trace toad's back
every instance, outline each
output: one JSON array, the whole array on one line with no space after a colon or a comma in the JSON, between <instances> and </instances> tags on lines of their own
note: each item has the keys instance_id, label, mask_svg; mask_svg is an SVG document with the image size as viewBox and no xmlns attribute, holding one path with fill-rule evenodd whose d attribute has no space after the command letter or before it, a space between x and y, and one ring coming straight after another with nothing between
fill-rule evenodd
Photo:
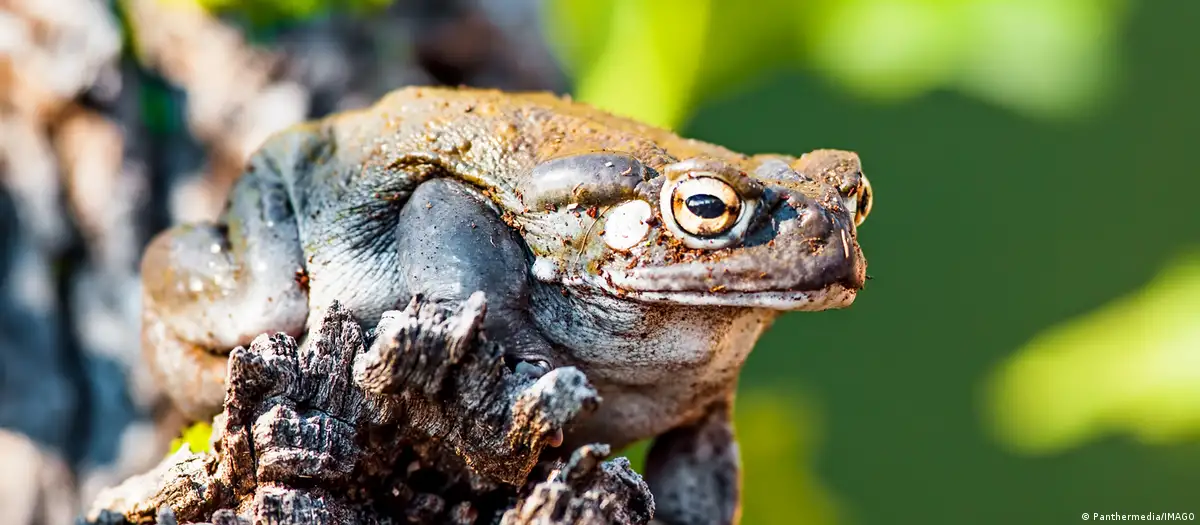
<instances>
[{"instance_id":1,"label":"toad's back","mask_svg":"<svg viewBox=\"0 0 1200 525\"><path fill-rule=\"evenodd\" d=\"M371 107L296 126L271 137L250 163L262 180L243 179L233 191L253 191L243 186L260 185L275 172L295 212L310 290L310 306L317 313L336 298L345 302L364 321L375 318L385 309L397 306L359 303L357 290L389 286L380 272L394 265L396 253L387 245L398 215L416 186L433 177L448 177L485 190L502 214L528 211L521 191L533 166L545 160L588 151L625 152L656 168L698 154L742 163L747 157L710 144L680 138L672 133L546 93L509 94L497 91L436 88L409 88L395 91Z\"/></svg>"}]
</instances>

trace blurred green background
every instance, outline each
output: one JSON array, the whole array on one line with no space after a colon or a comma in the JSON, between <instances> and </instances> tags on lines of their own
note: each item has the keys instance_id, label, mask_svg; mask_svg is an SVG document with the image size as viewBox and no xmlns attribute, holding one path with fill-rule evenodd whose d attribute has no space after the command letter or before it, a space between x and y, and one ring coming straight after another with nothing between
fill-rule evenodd
<instances>
[{"instance_id":1,"label":"blurred green background","mask_svg":"<svg viewBox=\"0 0 1200 525\"><path fill-rule=\"evenodd\" d=\"M873 279L850 310L785 316L759 345L743 373L737 416L745 466L745 523L889 524L894 523L1072 523L1086 513L1195 512L1200 509L1200 260L1200 174L1192 157L1200 136L1200 2L1126 2L1088 0L873 0L788 2L564 0L549 5L550 32L582 99L745 152L801 153L826 146L858 151L875 189L876 206L859 233Z\"/></svg>"},{"instance_id":2,"label":"blurred green background","mask_svg":"<svg viewBox=\"0 0 1200 525\"><path fill-rule=\"evenodd\" d=\"M1191 156L1200 138L1200 3L1187 1L1045 0L691 0L554 0L544 6L545 29L580 99L743 152L801 153L825 146L858 151L874 187L877 205L859 234L873 279L850 310L784 316L764 339L745 367L737 412L745 469L744 524L1071 523L1086 513L1200 512L1200 215L1196 207L1200 175ZM246 8L253 19L311 15L329 7L319 0L217 1L210 8ZM385 2L366 0L354 3L365 10Z\"/></svg>"}]
</instances>

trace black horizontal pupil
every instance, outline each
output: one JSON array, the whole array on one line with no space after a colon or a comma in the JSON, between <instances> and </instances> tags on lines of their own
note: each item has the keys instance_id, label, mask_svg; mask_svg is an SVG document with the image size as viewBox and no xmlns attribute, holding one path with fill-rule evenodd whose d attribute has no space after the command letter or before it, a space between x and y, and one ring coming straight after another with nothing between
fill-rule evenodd
<instances>
[{"instance_id":1,"label":"black horizontal pupil","mask_svg":"<svg viewBox=\"0 0 1200 525\"><path fill-rule=\"evenodd\" d=\"M727 208L723 201L715 196L707 194L697 194L689 197L685 200L685 204L690 212L704 219L712 219L717 218L726 213Z\"/></svg>"}]
</instances>

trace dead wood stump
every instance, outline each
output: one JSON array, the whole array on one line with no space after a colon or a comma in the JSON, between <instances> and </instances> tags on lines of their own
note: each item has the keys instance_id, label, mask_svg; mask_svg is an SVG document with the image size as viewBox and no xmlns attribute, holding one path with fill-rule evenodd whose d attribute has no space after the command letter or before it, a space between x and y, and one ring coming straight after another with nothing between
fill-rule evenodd
<instances>
[{"instance_id":1,"label":"dead wood stump","mask_svg":"<svg viewBox=\"0 0 1200 525\"><path fill-rule=\"evenodd\" d=\"M480 335L479 328L487 309L481 293L460 305L431 304L416 297L404 311L386 313L375 330L364 332L344 308L335 303L302 345L286 334L261 335L247 348L235 348L229 359L229 385L223 412L214 419L213 452L195 453L184 447L151 471L101 493L86 518L87 523L337 524L350 523L499 523L503 524L648 523L654 510L648 487L624 457L605 462L609 447L602 444L583 446L564 461L543 454L559 430L576 417L587 417L602 401L581 371L562 367L536 380L509 372L503 362L503 350Z\"/></svg>"}]
</instances>

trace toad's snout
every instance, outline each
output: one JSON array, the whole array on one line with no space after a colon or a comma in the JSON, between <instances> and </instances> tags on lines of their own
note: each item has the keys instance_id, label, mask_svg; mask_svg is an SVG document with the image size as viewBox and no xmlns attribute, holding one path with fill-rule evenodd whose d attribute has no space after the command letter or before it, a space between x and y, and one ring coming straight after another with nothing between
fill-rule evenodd
<instances>
[{"instance_id":1,"label":"toad's snout","mask_svg":"<svg viewBox=\"0 0 1200 525\"><path fill-rule=\"evenodd\" d=\"M790 194L781 188L772 188L780 196L771 209L749 233L739 253L727 259L722 266L730 270L744 270L740 282L730 283L730 289L745 291L761 290L802 291L820 290L832 285L840 285L849 290L861 289L865 278L865 260L857 243L853 215L840 202L838 192L832 191L815 198L796 192Z\"/></svg>"}]
</instances>

